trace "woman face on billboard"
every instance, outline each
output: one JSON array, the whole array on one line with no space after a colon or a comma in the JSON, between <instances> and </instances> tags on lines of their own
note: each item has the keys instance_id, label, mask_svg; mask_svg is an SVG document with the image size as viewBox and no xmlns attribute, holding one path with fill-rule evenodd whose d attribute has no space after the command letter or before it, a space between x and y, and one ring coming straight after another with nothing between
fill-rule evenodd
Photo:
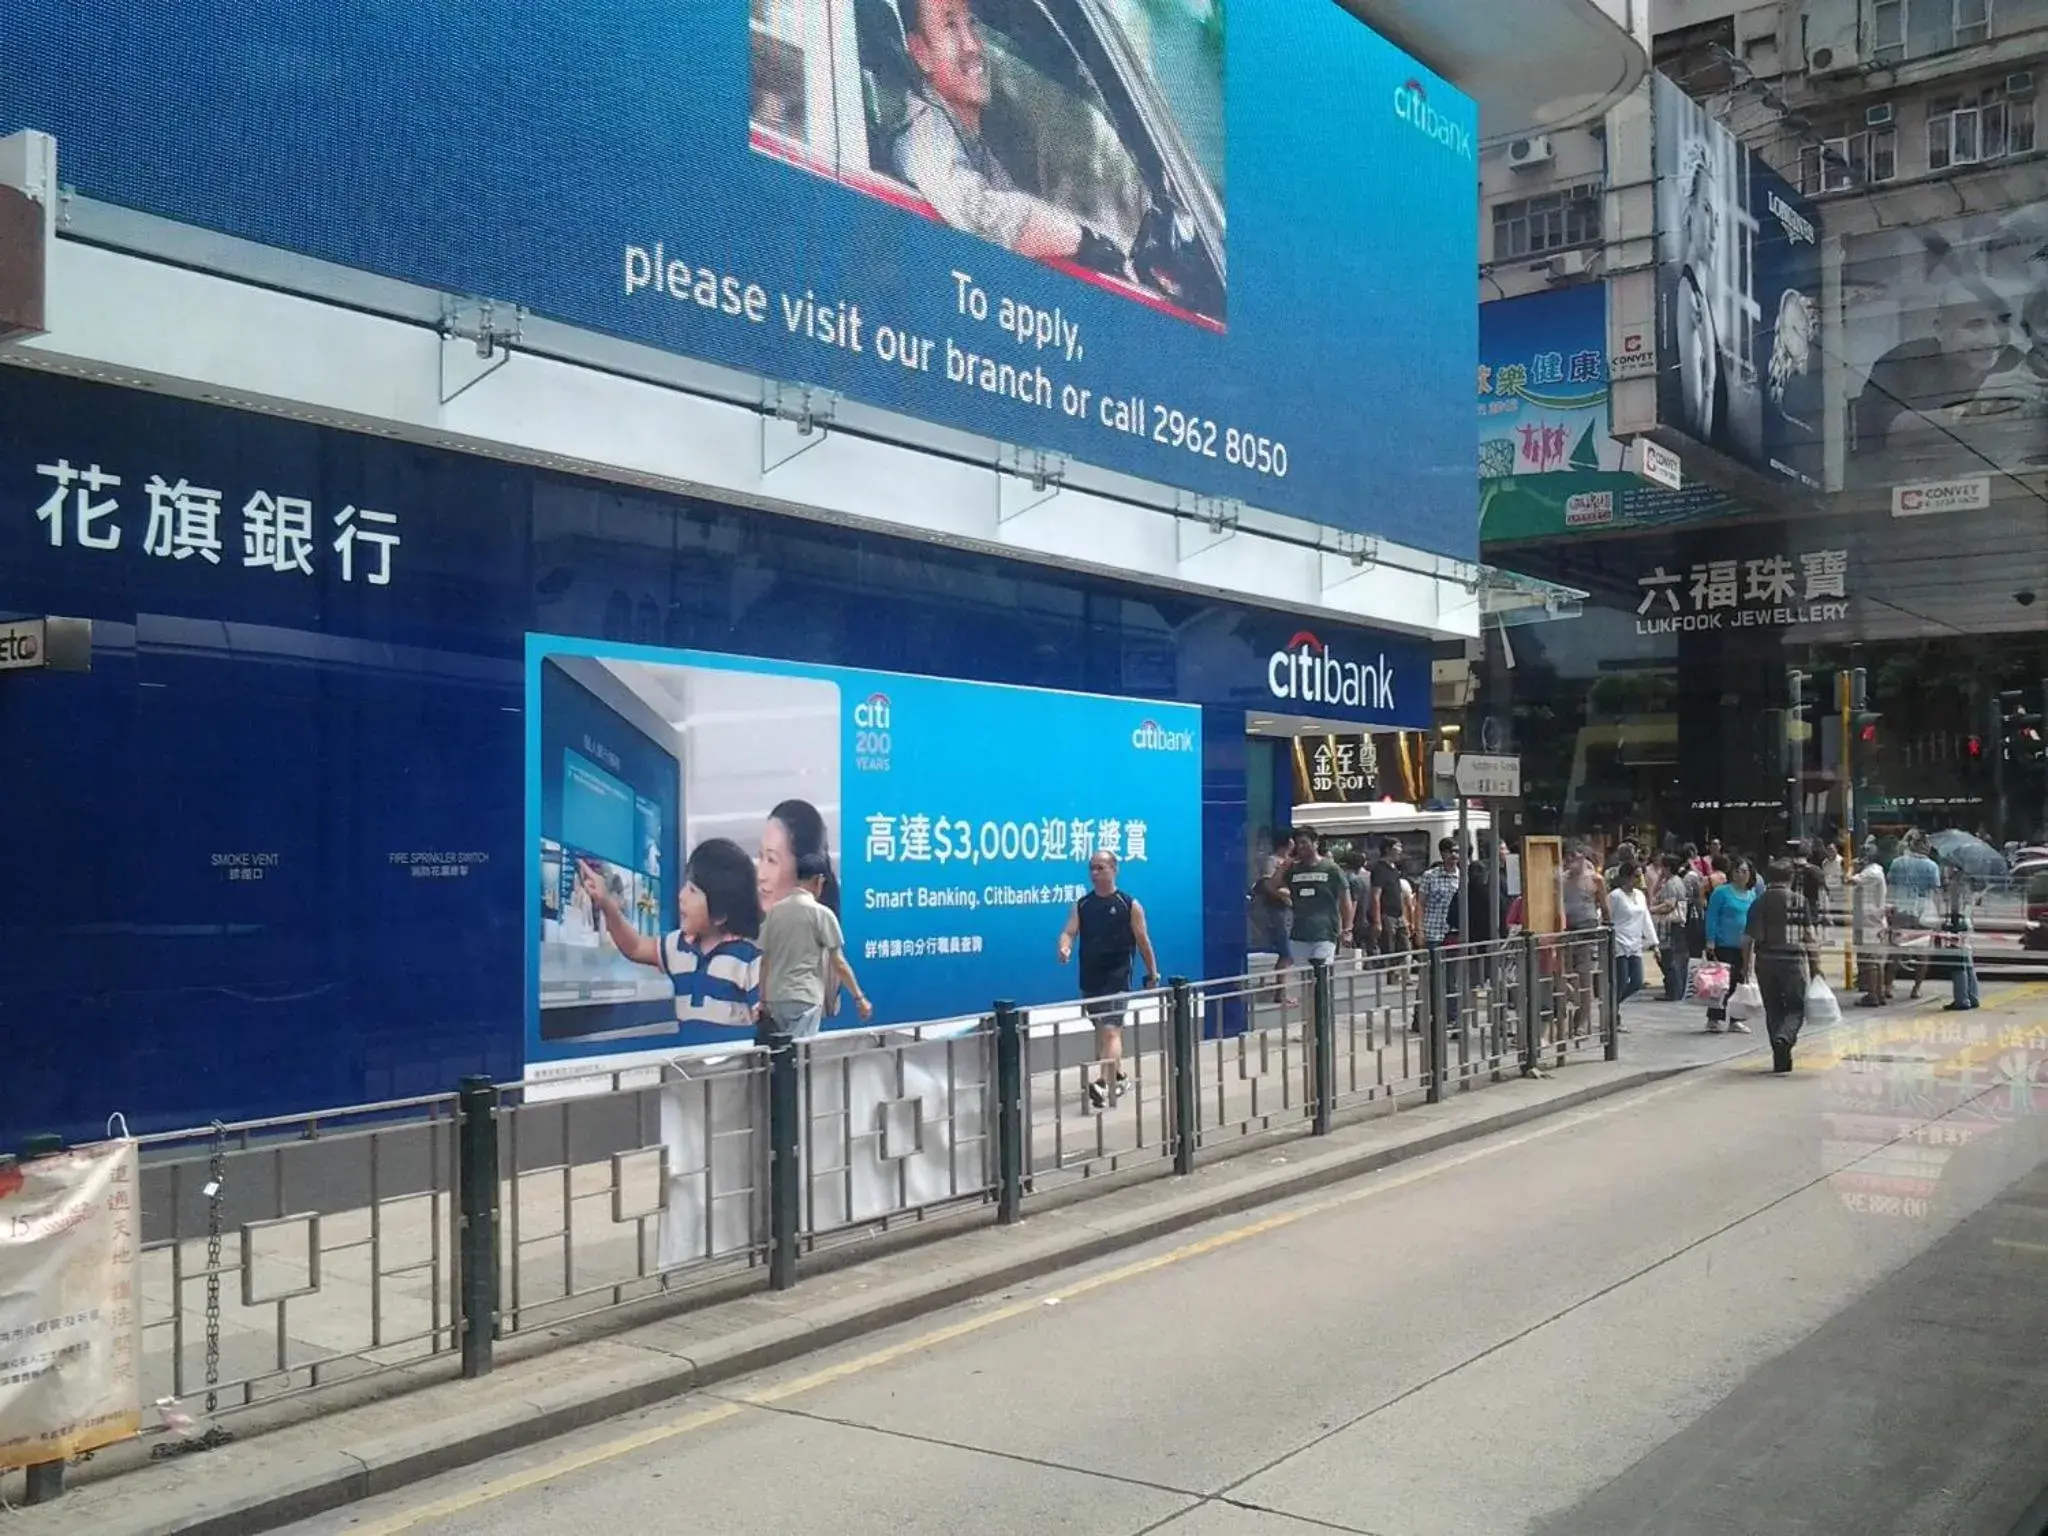
<instances>
[{"instance_id":1,"label":"woman face on billboard","mask_svg":"<svg viewBox=\"0 0 2048 1536\"><path fill-rule=\"evenodd\" d=\"M762 912L789 895L812 870L823 879L818 900L837 914L841 908L837 875L832 868L826 826L820 812L808 801L793 798L775 806L764 825L758 869L758 888Z\"/></svg>"}]
</instances>

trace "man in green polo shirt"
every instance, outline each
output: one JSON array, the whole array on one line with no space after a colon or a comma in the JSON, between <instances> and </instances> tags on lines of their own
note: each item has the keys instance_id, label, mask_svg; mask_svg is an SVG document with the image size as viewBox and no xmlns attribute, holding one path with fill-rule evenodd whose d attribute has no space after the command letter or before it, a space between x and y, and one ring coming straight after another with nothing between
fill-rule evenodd
<instances>
[{"instance_id":1,"label":"man in green polo shirt","mask_svg":"<svg viewBox=\"0 0 2048 1536\"><path fill-rule=\"evenodd\" d=\"M1294 858L1286 878L1292 914L1292 942L1296 954L1307 961L1335 962L1340 935L1351 931L1352 903L1347 880L1337 864L1321 854L1318 835L1312 828L1296 827L1293 833Z\"/></svg>"}]
</instances>

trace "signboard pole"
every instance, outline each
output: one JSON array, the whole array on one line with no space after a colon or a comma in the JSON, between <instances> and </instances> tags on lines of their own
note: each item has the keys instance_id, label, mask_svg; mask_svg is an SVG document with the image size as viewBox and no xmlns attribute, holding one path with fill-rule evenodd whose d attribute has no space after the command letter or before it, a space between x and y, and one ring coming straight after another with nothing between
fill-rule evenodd
<instances>
[{"instance_id":1,"label":"signboard pole","mask_svg":"<svg viewBox=\"0 0 2048 1536\"><path fill-rule=\"evenodd\" d=\"M1852 748L1854 734L1851 713L1852 682L1849 669L1837 671L1837 693L1842 816L1840 836L1846 890L1855 873L1855 823ZM1843 968L1845 989L1854 985L1854 950L1853 895L1851 897L1852 910L1846 923Z\"/></svg>"},{"instance_id":2,"label":"signboard pole","mask_svg":"<svg viewBox=\"0 0 2048 1536\"><path fill-rule=\"evenodd\" d=\"M1459 940L1461 944L1468 944L1472 941L1469 928L1471 865L1472 857L1469 842L1469 797L1461 791L1458 796L1458 850L1462 865L1457 895Z\"/></svg>"}]
</instances>

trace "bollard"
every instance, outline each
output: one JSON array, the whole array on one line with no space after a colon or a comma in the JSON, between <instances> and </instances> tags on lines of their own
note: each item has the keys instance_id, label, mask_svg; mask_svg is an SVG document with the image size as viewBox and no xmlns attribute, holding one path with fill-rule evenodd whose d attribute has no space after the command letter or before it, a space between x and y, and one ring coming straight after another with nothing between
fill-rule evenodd
<instances>
[{"instance_id":1,"label":"bollard","mask_svg":"<svg viewBox=\"0 0 2048 1536\"><path fill-rule=\"evenodd\" d=\"M459 1326L463 1377L474 1379L490 1373L501 1291L499 1226L500 1184L498 1117L501 1101L500 1091L489 1076L465 1076L459 1083L456 1150L459 1246Z\"/></svg>"},{"instance_id":2,"label":"bollard","mask_svg":"<svg viewBox=\"0 0 2048 1536\"><path fill-rule=\"evenodd\" d=\"M1171 1020L1167 1048L1174 1109L1174 1164L1176 1175L1192 1174L1199 1137L1198 1052L1199 1048L1193 992L1184 976L1170 980Z\"/></svg>"},{"instance_id":3,"label":"bollard","mask_svg":"<svg viewBox=\"0 0 2048 1536\"><path fill-rule=\"evenodd\" d=\"M770 1285L773 1290L789 1290L796 1282L798 1236L801 1217L800 1117L801 1103L797 1042L791 1035L778 1029L767 1034L768 1070Z\"/></svg>"},{"instance_id":4,"label":"bollard","mask_svg":"<svg viewBox=\"0 0 2048 1536\"><path fill-rule=\"evenodd\" d=\"M1335 1040L1333 976L1330 961L1313 961L1313 1003L1311 1041L1312 1093L1311 1134L1327 1135L1331 1128L1335 1094Z\"/></svg>"},{"instance_id":5,"label":"bollard","mask_svg":"<svg viewBox=\"0 0 2048 1536\"><path fill-rule=\"evenodd\" d=\"M1538 934L1526 931L1522 936L1521 979L1519 1006L1521 1070L1525 1077L1539 1072L1540 1037L1539 968L1541 954Z\"/></svg>"},{"instance_id":6,"label":"bollard","mask_svg":"<svg viewBox=\"0 0 2048 1536\"><path fill-rule=\"evenodd\" d=\"M998 1223L1008 1225L1020 1220L1026 1174L1023 1049L1022 1020L1014 1002L1000 1000L994 1004L998 1148Z\"/></svg>"},{"instance_id":7,"label":"bollard","mask_svg":"<svg viewBox=\"0 0 2048 1536\"><path fill-rule=\"evenodd\" d=\"M1605 958L1601 970L1607 982L1603 1003L1604 1059L1611 1062L1619 1059L1619 989L1616 983L1616 972L1619 958L1613 944L1612 928L1601 928L1598 940Z\"/></svg>"},{"instance_id":8,"label":"bollard","mask_svg":"<svg viewBox=\"0 0 2048 1536\"><path fill-rule=\"evenodd\" d=\"M25 1504L34 1505L53 1501L61 1497L65 1491L66 1463L60 1460L28 1464L25 1468ZM63 1137L52 1134L39 1134L24 1139L19 1148L18 1161L25 1162L60 1154L67 1149Z\"/></svg>"},{"instance_id":9,"label":"bollard","mask_svg":"<svg viewBox=\"0 0 2048 1536\"><path fill-rule=\"evenodd\" d=\"M1426 1093L1426 1103L1443 1103L1447 1095L1448 1069L1448 1032L1445 964L1440 945L1427 950L1426 1021L1430 1081Z\"/></svg>"}]
</instances>

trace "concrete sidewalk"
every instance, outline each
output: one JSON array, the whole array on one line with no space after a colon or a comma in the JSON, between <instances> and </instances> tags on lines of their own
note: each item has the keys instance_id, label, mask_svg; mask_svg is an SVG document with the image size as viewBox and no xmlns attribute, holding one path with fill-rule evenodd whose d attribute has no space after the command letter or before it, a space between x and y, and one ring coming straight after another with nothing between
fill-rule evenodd
<instances>
[{"instance_id":1,"label":"concrete sidewalk","mask_svg":"<svg viewBox=\"0 0 2048 1536\"><path fill-rule=\"evenodd\" d=\"M983 1214L949 1223L941 1245L876 1245L864 1262L806 1276L795 1290L775 1295L752 1289L679 1314L671 1298L501 1344L498 1370L481 1382L459 1382L446 1355L310 1400L289 1400L232 1416L236 1442L211 1452L148 1464L143 1446L120 1447L73 1471L73 1490L56 1504L15 1514L9 1528L28 1536L85 1530L120 1536L258 1531L433 1475L1200 1223L1543 1117L1680 1072L1760 1051L1758 1037L1707 1035L1696 1006L1633 1001L1624 1011L1623 1060L1610 1064L1593 1055L1546 1079L1504 1081L1426 1109L1381 1109L1341 1124L1329 1138L1271 1135L1249 1143L1267 1155L1208 1161L1187 1179L1156 1178L1122 1184L1084 1202L1035 1204L1018 1228L995 1228ZM6 1496L19 1502L18 1478Z\"/></svg>"}]
</instances>

